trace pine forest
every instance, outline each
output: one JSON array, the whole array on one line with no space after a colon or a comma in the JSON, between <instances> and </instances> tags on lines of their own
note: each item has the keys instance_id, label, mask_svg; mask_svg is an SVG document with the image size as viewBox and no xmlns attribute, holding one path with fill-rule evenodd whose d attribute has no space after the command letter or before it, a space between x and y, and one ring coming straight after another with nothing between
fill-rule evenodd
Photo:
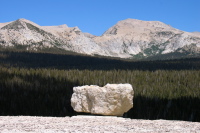
<instances>
[{"instance_id":1,"label":"pine forest","mask_svg":"<svg viewBox=\"0 0 200 133\"><path fill-rule=\"evenodd\" d=\"M135 119L157 119L178 120L193 121L200 122L200 58L196 58L160 60L145 60L141 61L135 60L125 60L114 58L93 57L84 55L80 55L72 53L65 53L59 54L55 52L48 53L46 52L32 52L4 49L0 49L0 115L6 116L8 115L15 116L19 115L36 116L53 116L57 117L70 116L81 114L74 111L71 106L70 101L74 86L91 85L96 85L103 86L108 83L131 83L134 89L134 100L133 98L134 107L122 117L125 117Z\"/></svg>"}]
</instances>

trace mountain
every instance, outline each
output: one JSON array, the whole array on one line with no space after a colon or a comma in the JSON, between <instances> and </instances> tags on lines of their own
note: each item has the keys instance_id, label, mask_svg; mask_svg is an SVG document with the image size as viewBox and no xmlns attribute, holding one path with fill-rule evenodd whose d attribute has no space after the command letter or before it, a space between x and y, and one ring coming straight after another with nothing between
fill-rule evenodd
<instances>
[{"instance_id":1,"label":"mountain","mask_svg":"<svg viewBox=\"0 0 200 133\"><path fill-rule=\"evenodd\" d=\"M89 37L83 33L82 33L78 27L74 27L70 28L66 25L54 26L40 26L28 20L24 19L18 19L18 20L4 24L0 24L0 45L4 47L12 46L16 47L22 47L28 50L35 50L49 48L58 48L79 53L87 54L91 54L91 55L95 54L104 55L101 51L101 49L98 44L97 44Z\"/></svg>"},{"instance_id":2,"label":"mountain","mask_svg":"<svg viewBox=\"0 0 200 133\"><path fill-rule=\"evenodd\" d=\"M40 26L28 20L24 19L19 19L12 22L4 23L0 23L0 46L5 47L15 47L19 46L24 48L27 50L35 50L49 48L57 48L62 49L67 51L71 51L84 54L93 55L109 56L113 57L128 58L135 58L140 59L144 58L157 56L162 55L177 55L173 53L184 55L183 57L192 56L200 56L200 32L195 32L191 33L182 31L174 28L161 22L157 21L144 21L133 19L128 19L120 21L115 25L110 28L101 36L95 36L91 34L87 33L83 33L78 27L68 27L67 25L53 26Z\"/></svg>"},{"instance_id":3,"label":"mountain","mask_svg":"<svg viewBox=\"0 0 200 133\"><path fill-rule=\"evenodd\" d=\"M200 36L200 32L191 32L197 36Z\"/></svg>"},{"instance_id":4,"label":"mountain","mask_svg":"<svg viewBox=\"0 0 200 133\"><path fill-rule=\"evenodd\" d=\"M144 21L133 19L128 19L119 22L115 25L109 29L100 37L96 37L95 40L98 43L102 46L107 48L110 52L111 53L115 54L117 53L119 57L123 54L124 57L147 57L161 54L165 54L173 52L176 52L178 49L181 53L181 49L185 49L187 47L192 47L197 50L194 50L199 53L200 47L200 36L196 34L187 32L181 31L163 23L158 21Z\"/></svg>"}]
</instances>

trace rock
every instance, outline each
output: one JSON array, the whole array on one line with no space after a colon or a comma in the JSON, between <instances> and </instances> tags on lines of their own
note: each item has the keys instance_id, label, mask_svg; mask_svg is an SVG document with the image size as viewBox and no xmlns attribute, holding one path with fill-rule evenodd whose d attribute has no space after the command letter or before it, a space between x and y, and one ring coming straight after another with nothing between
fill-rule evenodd
<instances>
[{"instance_id":1,"label":"rock","mask_svg":"<svg viewBox=\"0 0 200 133\"><path fill-rule=\"evenodd\" d=\"M131 84L108 84L103 87L95 86L96 85L75 87L73 89L74 92L71 99L71 105L75 111L79 112L83 112L87 113L104 115L117 116L121 116L126 112L133 107L133 96L134 92Z\"/></svg>"},{"instance_id":2,"label":"rock","mask_svg":"<svg viewBox=\"0 0 200 133\"><path fill-rule=\"evenodd\" d=\"M0 116L0 132L3 133L14 133L12 132L19 133L96 133L100 132L104 133L164 133L168 132L169 133L200 133L200 122L177 121L173 120L174 121L164 120L153 120L131 119L107 116L84 116L62 117L55 117L21 116Z\"/></svg>"},{"instance_id":3,"label":"rock","mask_svg":"<svg viewBox=\"0 0 200 133\"><path fill-rule=\"evenodd\" d=\"M199 54L200 44L200 33L198 32L191 33L182 31L174 28L168 25L158 21L144 21L133 19L128 19L120 21L110 28L103 34L100 36L95 36L88 33L84 33L77 27L68 27L67 25L55 26L41 26L35 23L25 19L19 19L12 22L0 23L0 46L7 47L21 45L25 46L27 50L39 50L47 48L56 48L79 53L90 55L95 55L116 57L125 58L134 58L139 59L153 56L163 54L185 51L187 54L183 57L187 57L188 54L193 55ZM192 47L195 45L195 50L189 50L184 47ZM177 58L178 56L173 57Z\"/></svg>"}]
</instances>

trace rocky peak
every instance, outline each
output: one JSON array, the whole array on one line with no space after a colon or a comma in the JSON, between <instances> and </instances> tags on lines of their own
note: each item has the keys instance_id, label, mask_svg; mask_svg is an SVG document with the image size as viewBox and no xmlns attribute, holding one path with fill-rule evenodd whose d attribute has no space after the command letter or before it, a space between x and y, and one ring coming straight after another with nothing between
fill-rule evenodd
<instances>
[{"instance_id":1,"label":"rocky peak","mask_svg":"<svg viewBox=\"0 0 200 133\"><path fill-rule=\"evenodd\" d=\"M132 32L142 33L140 32L146 33L158 31L165 31L176 30L170 26L158 21L145 21L134 19L127 19L125 20L119 21L118 23L109 29L104 33L104 35L109 34L115 34L113 35L120 34L134 33Z\"/></svg>"},{"instance_id":2,"label":"rocky peak","mask_svg":"<svg viewBox=\"0 0 200 133\"><path fill-rule=\"evenodd\" d=\"M5 23L0 23L0 29L6 25L7 25L12 22L7 22Z\"/></svg>"},{"instance_id":3,"label":"rocky peak","mask_svg":"<svg viewBox=\"0 0 200 133\"><path fill-rule=\"evenodd\" d=\"M67 28L69 27L65 24L57 26L59 28Z\"/></svg>"},{"instance_id":4,"label":"rocky peak","mask_svg":"<svg viewBox=\"0 0 200 133\"><path fill-rule=\"evenodd\" d=\"M192 34L193 34L200 37L200 32L192 32Z\"/></svg>"},{"instance_id":5,"label":"rocky peak","mask_svg":"<svg viewBox=\"0 0 200 133\"><path fill-rule=\"evenodd\" d=\"M11 29L15 30L22 29L26 29L27 28L24 22L19 19L15 21L10 23L7 25L6 25L0 29L6 30L4 29Z\"/></svg>"},{"instance_id":6,"label":"rocky peak","mask_svg":"<svg viewBox=\"0 0 200 133\"><path fill-rule=\"evenodd\" d=\"M77 27L68 27L67 25L51 26L40 26L28 20L22 18L15 21L10 22L6 23L0 23L0 45L5 46L26 45L27 47L31 47L35 49L39 48L41 49L47 47L56 47L70 51L92 55L96 54L99 55L116 57L127 58L142 58L156 55L169 53L178 51L179 52L190 51L193 53L199 52L200 44L200 32L191 33L182 31L174 28L168 25L158 21L145 21L134 19L128 19L120 21L115 25L110 28L101 36L95 36L88 33L84 33Z\"/></svg>"},{"instance_id":7,"label":"rocky peak","mask_svg":"<svg viewBox=\"0 0 200 133\"><path fill-rule=\"evenodd\" d=\"M117 56L125 58L133 57L136 58L140 57L144 58L150 56L169 53L174 52L179 48L181 48L187 45L195 44L198 48L200 45L200 36L195 35L187 32L181 31L161 22L157 21L145 21L134 19L127 19L125 20L119 21L118 23L110 28L100 37L95 37L94 40L103 47L107 47L105 48L109 51L110 56Z\"/></svg>"},{"instance_id":8,"label":"rocky peak","mask_svg":"<svg viewBox=\"0 0 200 133\"><path fill-rule=\"evenodd\" d=\"M21 18L16 21L29 21L29 20L22 18Z\"/></svg>"},{"instance_id":9,"label":"rocky peak","mask_svg":"<svg viewBox=\"0 0 200 133\"><path fill-rule=\"evenodd\" d=\"M72 30L76 32L80 32L82 31L78 28L80 27L75 26L77 27L73 27Z\"/></svg>"},{"instance_id":10,"label":"rocky peak","mask_svg":"<svg viewBox=\"0 0 200 133\"><path fill-rule=\"evenodd\" d=\"M89 33L83 33L86 37L91 38L97 37L96 36Z\"/></svg>"},{"instance_id":11,"label":"rocky peak","mask_svg":"<svg viewBox=\"0 0 200 133\"><path fill-rule=\"evenodd\" d=\"M37 27L39 27L41 26L29 20L22 18L17 20L24 23L28 23L33 25Z\"/></svg>"},{"instance_id":12,"label":"rocky peak","mask_svg":"<svg viewBox=\"0 0 200 133\"><path fill-rule=\"evenodd\" d=\"M123 25L121 26L125 25L129 25L143 27L149 27L147 26L152 27L159 27L168 28L172 28L172 27L162 22L158 21L146 21L135 19L128 19L120 21L116 24L119 25Z\"/></svg>"},{"instance_id":13,"label":"rocky peak","mask_svg":"<svg viewBox=\"0 0 200 133\"><path fill-rule=\"evenodd\" d=\"M34 26L35 27L39 27L40 29L40 26L28 20L21 18L23 19L19 19L15 21L8 23L4 23L6 24L2 27L0 28L3 30L10 30L8 29L13 30L19 30L23 29L27 30Z\"/></svg>"}]
</instances>

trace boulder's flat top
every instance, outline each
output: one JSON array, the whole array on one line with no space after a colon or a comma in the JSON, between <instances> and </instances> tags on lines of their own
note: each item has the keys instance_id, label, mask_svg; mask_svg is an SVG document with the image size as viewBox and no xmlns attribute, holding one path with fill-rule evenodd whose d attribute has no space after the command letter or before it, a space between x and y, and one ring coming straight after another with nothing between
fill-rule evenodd
<instances>
[{"instance_id":1,"label":"boulder's flat top","mask_svg":"<svg viewBox=\"0 0 200 133\"><path fill-rule=\"evenodd\" d=\"M5 116L0 116L0 132L3 133L17 133L21 132L38 133L53 133L57 132L62 133L88 133L92 132L93 133L95 132L100 133L100 132L111 133L115 132L120 133L134 132L141 133L158 133L162 132L179 133L188 133L192 132L199 133L200 131L200 123L194 122L177 121L157 120L142 120L128 119L116 117L100 116L85 116L63 117L38 117L22 116L18 116L12 117L8 116L4 117Z\"/></svg>"}]
</instances>

